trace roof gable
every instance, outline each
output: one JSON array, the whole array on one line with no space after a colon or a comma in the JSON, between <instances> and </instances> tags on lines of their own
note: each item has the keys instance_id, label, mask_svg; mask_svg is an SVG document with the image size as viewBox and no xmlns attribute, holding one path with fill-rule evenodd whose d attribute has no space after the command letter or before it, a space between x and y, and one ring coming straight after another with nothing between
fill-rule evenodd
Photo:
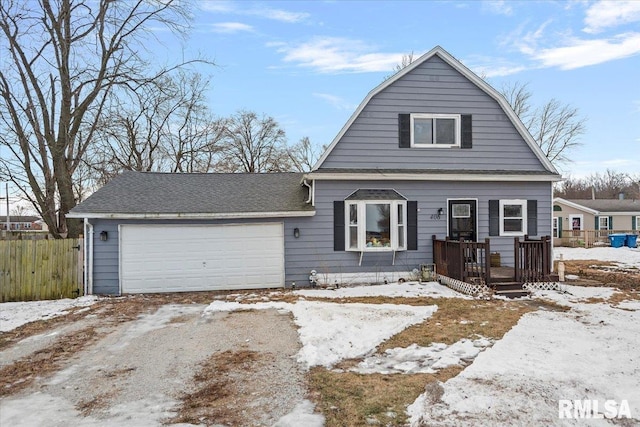
<instances>
[{"instance_id":1,"label":"roof gable","mask_svg":"<svg viewBox=\"0 0 640 427\"><path fill-rule=\"evenodd\" d=\"M80 204L71 210L70 217L103 217L107 216L132 217L187 217L262 216L280 213L291 214L297 212L313 212L311 205L307 203L308 191L302 184L302 173L235 174L196 173L192 174L139 172L127 171L112 180Z\"/></svg>"},{"instance_id":2,"label":"roof gable","mask_svg":"<svg viewBox=\"0 0 640 427\"><path fill-rule=\"evenodd\" d=\"M422 56L411 64L383 82L371 91L360 104L314 166L313 172L324 166L325 162L334 149L352 127L358 118L373 99L394 84L404 78L409 78L409 75L428 61L437 58L445 63L460 74L475 87L479 89L496 103L507 118L513 125L519 136L525 141L528 148L539 164L550 174L559 174L549 160L548 160L503 96L438 45L436 47ZM411 94L405 95L410 98Z\"/></svg>"}]
</instances>

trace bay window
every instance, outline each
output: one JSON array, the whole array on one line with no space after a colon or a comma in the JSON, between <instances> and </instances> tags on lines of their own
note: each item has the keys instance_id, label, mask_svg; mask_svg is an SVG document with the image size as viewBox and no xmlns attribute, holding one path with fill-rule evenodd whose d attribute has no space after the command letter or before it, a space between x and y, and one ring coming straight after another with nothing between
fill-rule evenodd
<instances>
[{"instance_id":1,"label":"bay window","mask_svg":"<svg viewBox=\"0 0 640 427\"><path fill-rule=\"evenodd\" d=\"M363 251L385 251L406 250L406 221L406 200L354 200L345 202L346 236L346 250Z\"/></svg>"}]
</instances>

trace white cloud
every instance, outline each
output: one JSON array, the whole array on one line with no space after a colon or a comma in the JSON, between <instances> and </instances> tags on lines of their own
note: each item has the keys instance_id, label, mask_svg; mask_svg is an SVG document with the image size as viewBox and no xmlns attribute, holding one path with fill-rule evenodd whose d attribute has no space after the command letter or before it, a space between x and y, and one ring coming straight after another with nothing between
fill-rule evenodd
<instances>
[{"instance_id":1,"label":"white cloud","mask_svg":"<svg viewBox=\"0 0 640 427\"><path fill-rule=\"evenodd\" d=\"M226 22L222 23L211 24L211 28L212 32L229 34L241 32L253 32L254 28L249 25L237 22Z\"/></svg>"},{"instance_id":2,"label":"white cloud","mask_svg":"<svg viewBox=\"0 0 640 427\"><path fill-rule=\"evenodd\" d=\"M293 12L277 9L255 9L247 11L247 13L252 15L259 16L269 19L289 23L295 23L303 21L307 19L311 15L304 12Z\"/></svg>"},{"instance_id":3,"label":"white cloud","mask_svg":"<svg viewBox=\"0 0 640 427\"><path fill-rule=\"evenodd\" d=\"M487 0L482 2L482 7L483 9L495 14L507 15L508 16L512 15L513 11L510 3L504 0Z\"/></svg>"},{"instance_id":4,"label":"white cloud","mask_svg":"<svg viewBox=\"0 0 640 427\"><path fill-rule=\"evenodd\" d=\"M527 67L521 64L517 64L503 59L479 55L473 55L461 61L465 64L479 76L482 78L501 77L515 74L527 69Z\"/></svg>"},{"instance_id":5,"label":"white cloud","mask_svg":"<svg viewBox=\"0 0 640 427\"><path fill-rule=\"evenodd\" d=\"M338 96L324 93L313 93L313 96L324 100L334 107L339 110L354 111L357 107L357 105L350 103L344 99Z\"/></svg>"},{"instance_id":6,"label":"white cloud","mask_svg":"<svg viewBox=\"0 0 640 427\"><path fill-rule=\"evenodd\" d=\"M541 49L533 49L522 52L530 55L534 59L540 61L543 66L548 67L558 67L564 70L573 69L602 63L635 55L640 53L640 33L627 33L615 37L611 39L597 39L593 40L573 39L568 40L564 46L560 47Z\"/></svg>"},{"instance_id":7,"label":"white cloud","mask_svg":"<svg viewBox=\"0 0 640 427\"><path fill-rule=\"evenodd\" d=\"M586 26L583 30L588 33L597 33L602 31L607 28L614 27L628 23L640 21L640 1L636 0L630 1L599 1L587 9L586 13L585 22Z\"/></svg>"},{"instance_id":8,"label":"white cloud","mask_svg":"<svg viewBox=\"0 0 640 427\"><path fill-rule=\"evenodd\" d=\"M237 7L237 4L224 0L216 0L214 1L205 1L200 4L201 9L205 11L217 13L229 13L243 15L250 15L272 20L289 23L296 23L306 20L311 14L304 12L293 12L280 9L264 8L265 7L257 8L241 9Z\"/></svg>"},{"instance_id":9,"label":"white cloud","mask_svg":"<svg viewBox=\"0 0 640 427\"><path fill-rule=\"evenodd\" d=\"M402 59L402 53L375 53L373 47L366 44L361 41L335 37L318 37L308 42L295 45L283 43L270 45L276 47L277 51L284 54L284 61L296 63L303 67L313 68L319 72L328 73L354 72L356 73L371 72L392 71L395 65L400 63Z\"/></svg>"}]
</instances>

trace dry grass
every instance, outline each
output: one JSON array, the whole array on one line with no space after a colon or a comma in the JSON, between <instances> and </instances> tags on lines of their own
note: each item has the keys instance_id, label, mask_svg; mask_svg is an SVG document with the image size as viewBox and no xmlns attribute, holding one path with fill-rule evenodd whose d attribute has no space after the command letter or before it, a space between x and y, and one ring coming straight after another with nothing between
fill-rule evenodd
<instances>
[{"instance_id":1,"label":"dry grass","mask_svg":"<svg viewBox=\"0 0 640 427\"><path fill-rule=\"evenodd\" d=\"M565 260L565 274L579 275L581 279L595 280L598 286L610 286L622 289L635 290L640 290L640 270L631 268L622 269L615 266L615 262L609 262L594 260ZM579 282L580 285L589 285L589 282ZM614 266L611 270L606 266Z\"/></svg>"},{"instance_id":2,"label":"dry grass","mask_svg":"<svg viewBox=\"0 0 640 427\"><path fill-rule=\"evenodd\" d=\"M239 372L252 372L261 355L256 351L243 350L237 351L227 351L215 354L203 363L200 370L194 376L195 390L181 397L182 404L178 409L176 416L166 422L170 424L179 423L206 424L243 425L246 421L241 418L241 411L238 411L237 398L233 375Z\"/></svg>"},{"instance_id":3,"label":"dry grass","mask_svg":"<svg viewBox=\"0 0 640 427\"><path fill-rule=\"evenodd\" d=\"M0 369L0 396L6 396L17 392L27 387L36 379L40 377L46 376L58 370L65 361L97 339L97 335L93 327L89 327L60 338L57 342L50 346L34 353Z\"/></svg>"},{"instance_id":4,"label":"dry grass","mask_svg":"<svg viewBox=\"0 0 640 427\"><path fill-rule=\"evenodd\" d=\"M463 370L462 365L444 369L435 374L392 375L374 374L359 374L348 372L336 372L321 368L315 368L310 371L309 377L312 394L318 405L318 409L325 415L327 427L338 426L360 426L370 424L376 424L390 426L403 426L406 422L406 406L412 403L424 391L425 387L438 381L444 381L457 375Z\"/></svg>"},{"instance_id":5,"label":"dry grass","mask_svg":"<svg viewBox=\"0 0 640 427\"><path fill-rule=\"evenodd\" d=\"M326 418L326 426L357 426L371 424L402 426L406 421L405 407L412 403L427 388L436 388L438 381L445 381L459 374L465 366L453 366L431 374L361 374L333 371L322 368L313 368L308 375L313 398ZM402 298L368 297L344 299L335 302L389 303L419 305L439 305L435 314L424 322L410 327L386 341L378 349L378 354L395 347L406 347L414 343L424 347L435 342L451 344L463 338L473 338L479 335L498 340L517 323L523 314L543 308L553 310L567 310L552 303L488 300L469 300L454 298ZM339 367L347 369L359 361L353 360L342 363Z\"/></svg>"}]
</instances>

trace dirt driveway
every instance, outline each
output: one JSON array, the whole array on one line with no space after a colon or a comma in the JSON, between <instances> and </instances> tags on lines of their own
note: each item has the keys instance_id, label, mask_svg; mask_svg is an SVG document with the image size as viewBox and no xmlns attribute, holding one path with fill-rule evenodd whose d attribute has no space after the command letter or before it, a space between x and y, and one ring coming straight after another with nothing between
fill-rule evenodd
<instances>
[{"instance_id":1,"label":"dirt driveway","mask_svg":"<svg viewBox=\"0 0 640 427\"><path fill-rule=\"evenodd\" d=\"M116 299L98 303L88 311L69 316L66 320L39 325L37 334L5 340L0 356L0 425L25 426L83 426L106 425L133 426L187 423L213 425L271 425L290 411L307 396L304 376L294 358L300 347L297 331L289 314L273 310L204 314L205 303L177 304L162 299L157 301L134 297L125 301L127 309L120 309Z\"/></svg>"}]
</instances>

